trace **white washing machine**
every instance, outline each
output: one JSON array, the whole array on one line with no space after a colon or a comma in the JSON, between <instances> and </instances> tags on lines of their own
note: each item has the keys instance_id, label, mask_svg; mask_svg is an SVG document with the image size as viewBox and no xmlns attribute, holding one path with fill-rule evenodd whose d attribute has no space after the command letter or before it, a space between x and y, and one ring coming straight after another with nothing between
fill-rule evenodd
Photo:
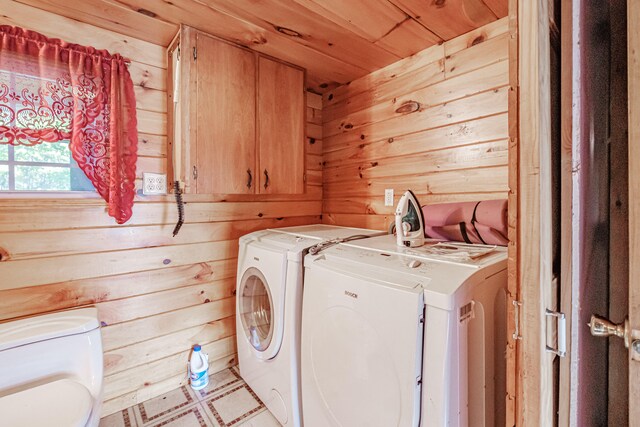
<instances>
[{"instance_id":1,"label":"white washing machine","mask_svg":"<svg viewBox=\"0 0 640 427\"><path fill-rule=\"evenodd\" d=\"M283 426L301 426L300 375L300 323L302 298L303 256L308 248L323 241L354 236L371 236L383 234L378 231L322 225L312 225L259 231L240 237L238 258L236 321L239 368L241 376Z\"/></svg>"},{"instance_id":2,"label":"white washing machine","mask_svg":"<svg viewBox=\"0 0 640 427\"><path fill-rule=\"evenodd\" d=\"M395 237L387 235L339 245L305 257L305 283L303 301L301 371L304 427L477 426L504 425L506 386L506 369L504 355L506 344L506 248L495 248L480 258L465 245L431 243L419 248L401 248L396 246ZM490 251L476 246L474 251Z\"/></svg>"}]
</instances>

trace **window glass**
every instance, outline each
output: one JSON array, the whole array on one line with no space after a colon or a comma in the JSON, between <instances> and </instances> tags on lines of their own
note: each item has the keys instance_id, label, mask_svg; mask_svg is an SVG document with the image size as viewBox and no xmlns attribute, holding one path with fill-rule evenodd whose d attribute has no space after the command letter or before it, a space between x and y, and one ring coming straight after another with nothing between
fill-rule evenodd
<instances>
[{"instance_id":1,"label":"window glass","mask_svg":"<svg viewBox=\"0 0 640 427\"><path fill-rule=\"evenodd\" d=\"M9 166L7 165L0 165L0 191L5 191L9 189Z\"/></svg>"},{"instance_id":2,"label":"window glass","mask_svg":"<svg viewBox=\"0 0 640 427\"><path fill-rule=\"evenodd\" d=\"M54 143L44 143L32 146L22 146L0 145L0 191L83 191L94 192L95 188L72 157L68 145L68 140Z\"/></svg>"},{"instance_id":3,"label":"window glass","mask_svg":"<svg viewBox=\"0 0 640 427\"><path fill-rule=\"evenodd\" d=\"M62 163L69 164L71 158L71 154L68 146L68 142L45 143L32 146L14 146L14 160L22 162L55 163Z\"/></svg>"},{"instance_id":4,"label":"window glass","mask_svg":"<svg viewBox=\"0 0 640 427\"><path fill-rule=\"evenodd\" d=\"M70 168L39 166L15 166L15 190L20 191L61 191L70 190Z\"/></svg>"},{"instance_id":5,"label":"window glass","mask_svg":"<svg viewBox=\"0 0 640 427\"><path fill-rule=\"evenodd\" d=\"M75 191L84 191L95 192L95 188L91 182L86 176L84 172L79 168L74 159L71 160L72 164L70 170L70 190Z\"/></svg>"}]
</instances>

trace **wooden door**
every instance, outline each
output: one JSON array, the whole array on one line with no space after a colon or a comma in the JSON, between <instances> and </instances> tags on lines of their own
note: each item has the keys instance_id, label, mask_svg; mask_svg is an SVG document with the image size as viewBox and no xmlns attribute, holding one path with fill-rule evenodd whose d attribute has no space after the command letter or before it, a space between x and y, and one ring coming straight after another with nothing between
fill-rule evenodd
<instances>
[{"instance_id":1,"label":"wooden door","mask_svg":"<svg viewBox=\"0 0 640 427\"><path fill-rule=\"evenodd\" d=\"M627 26L628 32L628 85L629 141L629 273L629 325L631 329L632 341L640 338L640 2L633 0L628 0ZM633 350L634 344L630 343L632 347L629 351L628 365L629 371L629 426L634 427L640 426L640 367L639 354Z\"/></svg>"},{"instance_id":2,"label":"wooden door","mask_svg":"<svg viewBox=\"0 0 640 427\"><path fill-rule=\"evenodd\" d=\"M624 187L615 179L619 169L613 161L615 151L626 144L613 134L616 128L610 100L613 94L611 81L616 67L611 67L612 49L611 33L598 31L610 23L609 2L574 1L562 3L563 12L562 25L562 102L563 139L562 148L562 209L561 309L567 320L567 356L560 361L559 425L599 426L607 424L608 386L607 361L611 353L606 340L594 338L587 326L593 313L603 316L611 315L608 296L615 271L625 254L614 252L619 240L614 238L619 222L619 212L610 202L616 189Z\"/></svg>"},{"instance_id":3,"label":"wooden door","mask_svg":"<svg viewBox=\"0 0 640 427\"><path fill-rule=\"evenodd\" d=\"M267 194L296 194L304 192L304 89L304 71L264 57L260 57L258 71L258 139L259 161L259 192Z\"/></svg>"},{"instance_id":4,"label":"wooden door","mask_svg":"<svg viewBox=\"0 0 640 427\"><path fill-rule=\"evenodd\" d=\"M198 32L196 39L196 50L195 55L197 81L196 132L196 192L200 194L222 193L231 194L254 193L256 186L256 145L255 141L256 129L256 57L254 53Z\"/></svg>"}]
</instances>

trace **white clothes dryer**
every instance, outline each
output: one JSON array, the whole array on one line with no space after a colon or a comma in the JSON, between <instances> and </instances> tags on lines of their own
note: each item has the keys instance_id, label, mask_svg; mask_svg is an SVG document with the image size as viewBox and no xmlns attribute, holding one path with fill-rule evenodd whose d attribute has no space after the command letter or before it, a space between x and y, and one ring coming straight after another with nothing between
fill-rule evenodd
<instances>
[{"instance_id":1,"label":"white clothes dryer","mask_svg":"<svg viewBox=\"0 0 640 427\"><path fill-rule=\"evenodd\" d=\"M283 426L301 426L300 369L299 365L303 267L302 260L309 247L327 240L357 236L365 237L383 234L379 231L323 225L312 225L259 231L240 237L238 256L236 322L239 369L242 377Z\"/></svg>"},{"instance_id":2,"label":"white clothes dryer","mask_svg":"<svg viewBox=\"0 0 640 427\"><path fill-rule=\"evenodd\" d=\"M394 236L387 235L339 245L305 257L305 268L301 348L301 372L304 427L477 426L503 425L506 378L504 351L506 347L506 249L432 242L420 248L398 248ZM474 252L488 251L483 257Z\"/></svg>"}]
</instances>

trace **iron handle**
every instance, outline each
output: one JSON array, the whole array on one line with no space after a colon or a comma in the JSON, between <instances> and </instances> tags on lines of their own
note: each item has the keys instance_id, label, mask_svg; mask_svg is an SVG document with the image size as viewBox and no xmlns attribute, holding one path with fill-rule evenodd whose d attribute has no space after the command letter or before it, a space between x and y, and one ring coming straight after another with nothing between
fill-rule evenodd
<instances>
[{"instance_id":1,"label":"iron handle","mask_svg":"<svg viewBox=\"0 0 640 427\"><path fill-rule=\"evenodd\" d=\"M250 189L252 185L252 181L253 179L251 169L247 169L248 178L247 187L248 188Z\"/></svg>"},{"instance_id":2,"label":"iron handle","mask_svg":"<svg viewBox=\"0 0 640 427\"><path fill-rule=\"evenodd\" d=\"M269 177L267 169L265 169L264 172L265 178L265 182L264 187L266 190L269 185Z\"/></svg>"}]
</instances>

